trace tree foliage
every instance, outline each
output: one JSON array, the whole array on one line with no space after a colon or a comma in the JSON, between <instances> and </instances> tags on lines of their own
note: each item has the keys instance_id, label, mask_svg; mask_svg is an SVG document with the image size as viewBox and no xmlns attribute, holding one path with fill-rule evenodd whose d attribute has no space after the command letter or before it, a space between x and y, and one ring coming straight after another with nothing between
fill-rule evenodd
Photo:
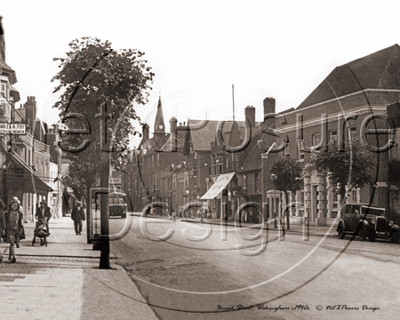
<instances>
[{"instance_id":1,"label":"tree foliage","mask_svg":"<svg viewBox=\"0 0 400 320\"><path fill-rule=\"evenodd\" d=\"M275 188L282 191L291 191L293 194L297 191L302 189L304 184L303 181L303 167L302 163L295 160L289 157L283 157L276 160L273 164L271 170L271 174L275 174L276 178L274 182Z\"/></svg>"},{"instance_id":2,"label":"tree foliage","mask_svg":"<svg viewBox=\"0 0 400 320\"><path fill-rule=\"evenodd\" d=\"M330 142L328 145L327 151L320 151L313 154L310 160L311 165L319 172L325 172L329 173L330 185L337 194L341 194L343 199L346 192L346 185L349 190L356 188L361 188L374 182L373 177L373 163L369 153L357 138L350 141L346 139L343 150L339 150L337 142Z\"/></svg>"},{"instance_id":3,"label":"tree foliage","mask_svg":"<svg viewBox=\"0 0 400 320\"><path fill-rule=\"evenodd\" d=\"M61 133L62 142L61 146L64 150L71 147L75 148L88 139L89 144L85 149L74 152L66 152L66 157L71 160L69 177L70 183L74 179L76 183L93 183L97 179L102 158L105 153L110 156L110 162L116 170L123 170L128 162L128 148L130 134L138 134L133 124L133 120L141 121L134 108L134 104L146 104L154 75L143 56L143 52L131 49L113 50L109 41L103 42L96 38L83 37L75 40L69 44L70 50L64 58L55 58L54 60L60 62L59 68L61 69L52 80L58 82L53 93L60 92L60 97L53 107L60 110L60 115L62 119L74 113L81 115L85 121L77 118L67 118L63 123L70 129L82 129L86 123L91 134L79 134ZM115 152L109 153L101 149L100 142L108 132L106 128L100 126L100 119L95 115L101 113L101 106L107 102L107 113L111 114L112 118L107 120L107 127L112 129L112 142ZM110 133L106 139L111 139Z\"/></svg>"}]
</instances>

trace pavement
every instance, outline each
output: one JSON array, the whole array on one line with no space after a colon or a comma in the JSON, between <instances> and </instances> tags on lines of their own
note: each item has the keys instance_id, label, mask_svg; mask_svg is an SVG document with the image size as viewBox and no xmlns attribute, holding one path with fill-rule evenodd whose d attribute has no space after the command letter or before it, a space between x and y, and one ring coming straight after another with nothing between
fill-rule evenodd
<instances>
[{"instance_id":1,"label":"pavement","mask_svg":"<svg viewBox=\"0 0 400 320\"><path fill-rule=\"evenodd\" d=\"M312 236L322 236L337 237L337 233L336 229L339 219L331 218L327 218L325 226L317 225L314 223L305 224L298 221L290 222L290 228L288 229L285 222L283 226L285 232L292 233L301 233L305 235ZM215 219L211 218L204 218L202 224L208 224L226 226L231 228L235 228L235 222L230 220L221 222L220 218ZM191 216L193 217L176 217L177 221L192 223L201 223L200 218ZM261 224L242 222L236 222L236 228L245 228L247 227L258 228L262 225ZM171 219L173 218L171 216L163 215L148 215L146 217L150 218ZM274 220L270 220L267 224L269 230L272 231L279 229L274 227ZM131 215L137 216L141 216L142 212L135 212Z\"/></svg>"},{"instance_id":2,"label":"pavement","mask_svg":"<svg viewBox=\"0 0 400 320\"><path fill-rule=\"evenodd\" d=\"M299 233L311 235L337 237L337 233L336 229L338 221L332 218L329 219L327 219L325 226L318 226L313 223L307 224L309 225L296 222L297 223L290 223L290 228L288 229L285 222L283 225L284 232L293 233ZM221 219L204 219L202 223L208 223L214 225L219 225L231 227L235 227L235 221L221 221ZM258 228L262 225L261 224L241 222L242 223L236 222L236 228L245 228L247 227ZM181 219L181 221L195 223L201 223L200 218L189 218ZM274 226L274 221L270 220L267 224L268 229L271 231L277 230L278 228Z\"/></svg>"},{"instance_id":3,"label":"pavement","mask_svg":"<svg viewBox=\"0 0 400 320\"><path fill-rule=\"evenodd\" d=\"M50 220L50 235L47 239L48 246L41 246L38 238L32 247L34 223L28 223L24 224L26 239L21 241L19 250L16 248L16 263L9 263L8 258L8 244L1 241L0 248L3 258L0 264L0 320L39 319L66 319L70 320L79 319L146 319L158 319L154 313L140 293L137 287L123 268L113 263L111 258L111 269L99 269L100 251L94 251L92 244L87 244L85 231L79 237L75 234L72 221L68 216L63 218Z\"/></svg>"}]
</instances>

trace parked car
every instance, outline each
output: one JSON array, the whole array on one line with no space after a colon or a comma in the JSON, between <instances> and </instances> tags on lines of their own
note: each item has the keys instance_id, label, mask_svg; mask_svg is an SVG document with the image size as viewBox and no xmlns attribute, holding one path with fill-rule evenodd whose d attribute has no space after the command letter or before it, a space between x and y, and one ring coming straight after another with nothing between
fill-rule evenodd
<instances>
[{"instance_id":1,"label":"parked car","mask_svg":"<svg viewBox=\"0 0 400 320\"><path fill-rule=\"evenodd\" d=\"M364 241L367 237L372 243L377 238L389 239L394 243L399 243L400 235L400 227L385 217L385 208L376 207L365 204L346 204L343 209L341 217L342 217L338 224L337 229L339 239L343 239L346 234L354 235L358 235L361 241Z\"/></svg>"},{"instance_id":2,"label":"parked car","mask_svg":"<svg viewBox=\"0 0 400 320\"><path fill-rule=\"evenodd\" d=\"M126 194L121 192L113 191L115 192L109 193L108 199L109 201L109 216L119 216L124 219L125 218L126 218L127 213Z\"/></svg>"}]
</instances>

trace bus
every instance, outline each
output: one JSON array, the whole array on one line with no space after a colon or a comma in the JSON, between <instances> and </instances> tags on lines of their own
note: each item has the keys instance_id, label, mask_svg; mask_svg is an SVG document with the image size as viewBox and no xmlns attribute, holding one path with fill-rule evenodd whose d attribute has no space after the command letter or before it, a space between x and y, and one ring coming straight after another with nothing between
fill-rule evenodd
<instances>
[{"instance_id":1,"label":"bus","mask_svg":"<svg viewBox=\"0 0 400 320\"><path fill-rule=\"evenodd\" d=\"M117 191L114 191L109 193L108 197L109 215L111 217L115 216L119 216L124 219L125 217L126 219L127 211L127 203L126 198L127 198L125 193Z\"/></svg>"}]
</instances>

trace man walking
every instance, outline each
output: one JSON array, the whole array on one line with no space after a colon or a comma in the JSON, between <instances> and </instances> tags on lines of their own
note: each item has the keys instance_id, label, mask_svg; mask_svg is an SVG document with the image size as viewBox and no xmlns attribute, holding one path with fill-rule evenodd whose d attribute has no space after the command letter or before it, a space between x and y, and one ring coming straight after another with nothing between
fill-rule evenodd
<instances>
[{"instance_id":1,"label":"man walking","mask_svg":"<svg viewBox=\"0 0 400 320\"><path fill-rule=\"evenodd\" d=\"M73 209L71 214L71 218L74 222L74 224L76 235L81 235L82 229L82 221L85 221L85 214L81 205L81 201L77 201L77 203L75 207Z\"/></svg>"}]
</instances>

